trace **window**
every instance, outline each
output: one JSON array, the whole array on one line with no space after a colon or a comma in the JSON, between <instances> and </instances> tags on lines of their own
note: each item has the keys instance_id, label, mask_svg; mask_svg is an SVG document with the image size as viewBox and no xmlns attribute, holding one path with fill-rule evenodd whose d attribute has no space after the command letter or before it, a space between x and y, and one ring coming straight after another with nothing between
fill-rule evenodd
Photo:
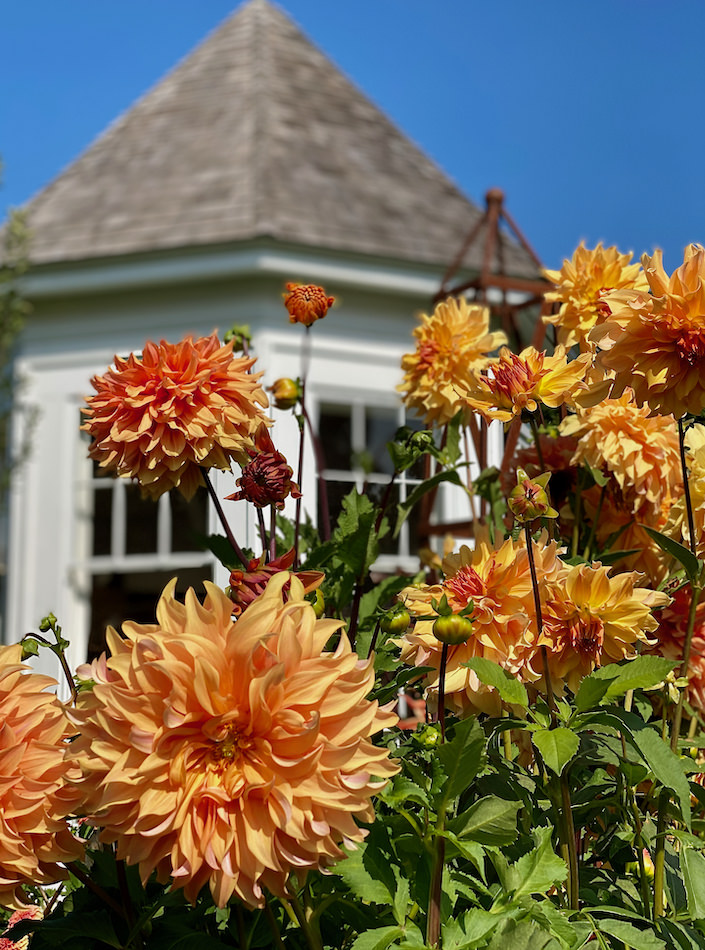
<instances>
[{"instance_id":1,"label":"window","mask_svg":"<svg viewBox=\"0 0 705 950\"><path fill-rule=\"evenodd\" d=\"M167 492L156 501L142 498L139 487L125 478L113 478L102 473L97 463L88 460L82 468L87 478L79 484L79 510L87 529L84 534L84 556L77 565L89 610L88 659L101 652L105 647L104 631L108 624L118 627L123 621L154 622L156 601L171 577L178 576L177 593L182 595L190 585L200 592L203 580L213 580L213 559L210 553L199 548L199 536L209 534L209 502L205 488L200 489L189 503L178 491ZM83 440L81 448L85 452L86 444Z\"/></svg>"},{"instance_id":2,"label":"window","mask_svg":"<svg viewBox=\"0 0 705 950\"><path fill-rule=\"evenodd\" d=\"M331 522L335 524L343 499L353 487L368 495L373 502L381 502L393 471L393 466L386 446L388 441L392 440L399 426L406 425L416 428L423 428L418 420L407 419L402 406L373 406L361 401L342 403L325 400L319 404L318 431L325 462L323 474L327 484ZM415 571L418 567L418 539L416 529L416 520L413 516L404 523L398 538L393 538L390 532L380 543L380 555L375 566L382 571L406 570ZM422 465L398 475L386 510L393 521L397 504L404 501L423 477ZM318 518L320 522L322 515L319 502Z\"/></svg>"}]
</instances>

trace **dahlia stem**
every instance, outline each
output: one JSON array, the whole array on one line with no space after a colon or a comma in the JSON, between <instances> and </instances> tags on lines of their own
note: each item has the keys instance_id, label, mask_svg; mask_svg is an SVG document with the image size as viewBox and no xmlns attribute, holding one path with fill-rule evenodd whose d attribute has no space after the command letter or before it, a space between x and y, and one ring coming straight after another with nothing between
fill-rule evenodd
<instances>
[{"instance_id":1,"label":"dahlia stem","mask_svg":"<svg viewBox=\"0 0 705 950\"><path fill-rule=\"evenodd\" d=\"M262 509L258 506L256 506L260 538L262 549L265 555L265 563L269 563L270 559L268 538Z\"/></svg>"},{"instance_id":2,"label":"dahlia stem","mask_svg":"<svg viewBox=\"0 0 705 950\"><path fill-rule=\"evenodd\" d=\"M301 409L301 415L299 419L300 436L299 443L299 454L297 474L297 483L301 494L302 488L305 441L305 420L307 412L305 402L307 377L310 364L311 352L311 345L310 326L307 325L302 347L301 368L301 393L299 401ZM294 543L295 557L293 566L295 570L299 565L299 537L302 506L302 498L300 494L296 501Z\"/></svg>"},{"instance_id":3,"label":"dahlia stem","mask_svg":"<svg viewBox=\"0 0 705 950\"><path fill-rule=\"evenodd\" d=\"M579 910L579 878L577 852L575 838L575 829L572 814L572 805L567 775L565 769L560 778L561 800L562 807L560 815L567 854L567 861L569 872L567 893L570 910Z\"/></svg>"},{"instance_id":4,"label":"dahlia stem","mask_svg":"<svg viewBox=\"0 0 705 950\"><path fill-rule=\"evenodd\" d=\"M440 666L439 675L438 704L437 719L440 727L441 737L441 741L445 741L445 683L448 655L448 643L443 643Z\"/></svg>"},{"instance_id":5,"label":"dahlia stem","mask_svg":"<svg viewBox=\"0 0 705 950\"><path fill-rule=\"evenodd\" d=\"M247 568L249 562L235 539L224 513L222 506L213 486L206 468L202 467L200 468L207 490L216 510L227 539L236 555L244 567Z\"/></svg>"},{"instance_id":6,"label":"dahlia stem","mask_svg":"<svg viewBox=\"0 0 705 950\"><path fill-rule=\"evenodd\" d=\"M691 552L697 557L697 544L696 540L692 502L689 484L685 450L685 428L683 424L683 416L678 421L679 446L681 466L689 531L689 540Z\"/></svg>"},{"instance_id":7,"label":"dahlia stem","mask_svg":"<svg viewBox=\"0 0 705 950\"><path fill-rule=\"evenodd\" d=\"M331 536L331 529L327 483L323 474L326 466L322 446L319 438L312 425L310 416L304 404L302 395L301 408L305 423L308 428L313 448L316 463L319 501L321 517L321 526L323 540L329 540Z\"/></svg>"},{"instance_id":8,"label":"dahlia stem","mask_svg":"<svg viewBox=\"0 0 705 950\"><path fill-rule=\"evenodd\" d=\"M592 522L590 531L584 552L585 561L590 560L596 534L597 527L600 517L605 497L607 485L603 485L602 488L596 512Z\"/></svg>"},{"instance_id":9,"label":"dahlia stem","mask_svg":"<svg viewBox=\"0 0 705 950\"><path fill-rule=\"evenodd\" d=\"M543 624L538 581L533 551L533 540L530 528L530 522L525 522L524 527L526 544L532 584L537 630L537 638L540 639L543 631ZM541 645L540 650L542 661L547 699L553 727L557 724L557 711L548 662L548 654L545 646Z\"/></svg>"},{"instance_id":10,"label":"dahlia stem","mask_svg":"<svg viewBox=\"0 0 705 950\"><path fill-rule=\"evenodd\" d=\"M319 936L311 925L308 919L305 911L296 895L292 894L290 897L291 904L301 929L311 950L323 950L322 942Z\"/></svg>"},{"instance_id":11,"label":"dahlia stem","mask_svg":"<svg viewBox=\"0 0 705 950\"><path fill-rule=\"evenodd\" d=\"M93 881L91 877L87 874L74 862L68 862L64 865L71 873L94 893L108 906L123 919L126 919L126 913L124 908L116 901L101 887Z\"/></svg>"},{"instance_id":12,"label":"dahlia stem","mask_svg":"<svg viewBox=\"0 0 705 950\"><path fill-rule=\"evenodd\" d=\"M270 508L270 528L269 543L270 561L276 559L276 509L273 504Z\"/></svg>"},{"instance_id":13,"label":"dahlia stem","mask_svg":"<svg viewBox=\"0 0 705 950\"><path fill-rule=\"evenodd\" d=\"M285 946L281 934L279 926L267 899L265 896L264 909L265 917L266 917L274 940L275 946L280 950L285 950Z\"/></svg>"}]
</instances>

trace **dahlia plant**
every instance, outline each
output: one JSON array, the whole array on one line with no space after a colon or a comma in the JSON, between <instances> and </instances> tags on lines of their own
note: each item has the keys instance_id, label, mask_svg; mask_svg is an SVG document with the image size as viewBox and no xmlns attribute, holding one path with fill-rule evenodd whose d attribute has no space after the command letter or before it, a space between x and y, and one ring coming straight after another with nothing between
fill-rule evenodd
<instances>
[{"instance_id":1,"label":"dahlia plant","mask_svg":"<svg viewBox=\"0 0 705 950\"><path fill-rule=\"evenodd\" d=\"M0 647L0 893L6 927L0 946L96 948L277 948L281 950L535 950L705 948L705 426L705 250L693 246L670 278L658 253L639 264L600 244L550 272L545 317L557 346L511 353L483 304L462 299L442 301L414 332L415 349L402 359L401 399L428 429L401 428L388 445L394 473L380 502L353 488L331 522L324 478L325 453L306 405L306 368L312 336L335 302L320 286L289 284L283 299L292 323L301 324L304 373L271 387L277 409L298 415L301 455L292 466L280 451L250 344L242 332L147 346L95 378L84 414L91 455L109 474L134 479L151 499L173 489L189 497L205 483L224 533L207 541L231 574L225 591L210 583L177 599L173 580L160 595L153 623L125 622L106 631L106 651L71 674L55 616L20 645ZM383 537L397 534L418 503L430 501L442 481L469 497L472 516L462 539L422 550L417 574L381 576L375 566ZM516 431L502 464L469 481L467 446L483 444L481 427L493 419ZM318 527L303 518L303 448L309 437L317 461ZM57 685L22 662L43 647L60 657L71 699L57 699ZM232 505L251 505L259 530L258 550L244 550L228 523ZM391 504L395 478L422 462L427 476L403 504ZM208 472L235 464L233 492L219 499Z\"/></svg>"}]
</instances>

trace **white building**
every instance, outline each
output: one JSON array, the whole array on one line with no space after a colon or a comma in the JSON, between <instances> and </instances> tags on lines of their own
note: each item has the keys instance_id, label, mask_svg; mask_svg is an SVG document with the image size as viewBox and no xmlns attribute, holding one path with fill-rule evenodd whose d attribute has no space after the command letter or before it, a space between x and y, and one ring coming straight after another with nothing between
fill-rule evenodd
<instances>
[{"instance_id":1,"label":"white building","mask_svg":"<svg viewBox=\"0 0 705 950\"><path fill-rule=\"evenodd\" d=\"M31 457L18 474L11 494L5 639L14 642L51 609L71 641L74 664L98 645L106 622L153 619L156 596L170 577L178 572L182 588L209 575L225 585L228 577L196 546L190 530L217 532L219 528L203 499L186 508L180 496L142 502L137 488L121 480L95 478L78 415L92 375L106 370L114 355L141 349L146 339L176 341L189 332L199 336L240 323L250 324L265 382L298 374L302 327L288 325L281 297L286 280L321 283L339 303L314 329L308 405L323 431L332 481L361 480L352 456L367 445L382 480L386 443L403 417L396 393L401 355L409 350L416 313L427 309L444 271L480 212L269 0L249 0L125 114L28 205L33 267L25 287L35 309L21 338L17 370L26 381L24 399L40 408ZM534 278L536 267L520 247L506 240L501 250L507 272ZM295 465L297 434L278 423L276 443ZM238 503L226 503L243 544L252 543ZM313 457L306 460L304 494L313 498ZM402 536L399 554L413 569L417 563ZM219 492L234 491L232 479L218 477Z\"/></svg>"}]
</instances>

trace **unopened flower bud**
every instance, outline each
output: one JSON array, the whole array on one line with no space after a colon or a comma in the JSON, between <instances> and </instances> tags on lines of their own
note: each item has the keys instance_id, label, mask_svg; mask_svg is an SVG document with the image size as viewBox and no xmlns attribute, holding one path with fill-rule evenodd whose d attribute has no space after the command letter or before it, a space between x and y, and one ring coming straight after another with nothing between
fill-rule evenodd
<instances>
[{"instance_id":1,"label":"unopened flower bud","mask_svg":"<svg viewBox=\"0 0 705 950\"><path fill-rule=\"evenodd\" d=\"M334 297L328 297L325 291L321 286L310 284L305 285L293 283L287 283L286 292L283 296L286 308L289 313L291 323L301 323L307 327L311 326L316 320L324 318L334 302Z\"/></svg>"},{"instance_id":2,"label":"unopened flower bud","mask_svg":"<svg viewBox=\"0 0 705 950\"><path fill-rule=\"evenodd\" d=\"M518 468L517 473L517 485L511 492L508 499L508 507L516 519L522 523L529 522L541 517L548 518L558 518L558 512L551 507L546 489L551 473L545 473L530 480L525 470Z\"/></svg>"},{"instance_id":3,"label":"unopened flower bud","mask_svg":"<svg viewBox=\"0 0 705 950\"><path fill-rule=\"evenodd\" d=\"M276 380L268 390L272 395L272 400L276 408L280 410L287 410L293 408L302 396L301 388L298 382L290 378L281 378Z\"/></svg>"},{"instance_id":4,"label":"unopened flower bud","mask_svg":"<svg viewBox=\"0 0 705 950\"><path fill-rule=\"evenodd\" d=\"M380 625L383 632L394 634L402 633L406 631L410 623L410 615L408 610L403 604L399 603L390 609L383 617Z\"/></svg>"},{"instance_id":5,"label":"unopened flower bud","mask_svg":"<svg viewBox=\"0 0 705 950\"><path fill-rule=\"evenodd\" d=\"M441 642L448 645L458 645L466 642L472 634L473 630L472 621L467 617L462 616L459 614L451 614L438 617L433 624L433 635Z\"/></svg>"}]
</instances>

